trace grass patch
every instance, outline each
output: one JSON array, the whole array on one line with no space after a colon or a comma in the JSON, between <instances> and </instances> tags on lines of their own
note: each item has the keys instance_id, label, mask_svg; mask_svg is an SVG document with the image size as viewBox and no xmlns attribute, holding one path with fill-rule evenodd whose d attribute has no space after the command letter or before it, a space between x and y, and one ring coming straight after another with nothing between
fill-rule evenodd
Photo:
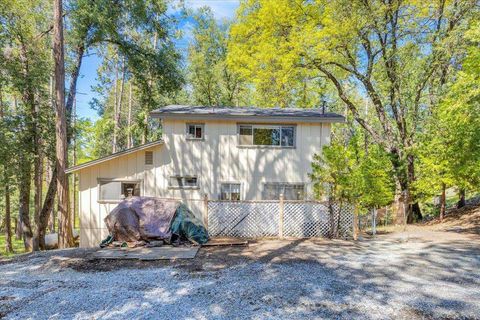
<instances>
[{"instance_id":1,"label":"grass patch","mask_svg":"<svg viewBox=\"0 0 480 320\"><path fill-rule=\"evenodd\" d=\"M6 235L2 234L0 236L0 252L1 256L6 257L12 256L16 254L18 254L25 253L25 249L24 247L23 240L22 239L18 240L17 241L14 235L12 235L12 246L13 244L14 253L8 253L7 255L5 248L6 247L5 236Z\"/></svg>"}]
</instances>

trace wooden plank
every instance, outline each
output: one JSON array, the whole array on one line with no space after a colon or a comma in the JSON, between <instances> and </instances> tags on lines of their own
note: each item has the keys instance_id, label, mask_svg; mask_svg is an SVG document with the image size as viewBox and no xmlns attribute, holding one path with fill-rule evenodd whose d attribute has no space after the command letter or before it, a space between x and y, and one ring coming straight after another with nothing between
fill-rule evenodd
<instances>
[{"instance_id":1,"label":"wooden plank","mask_svg":"<svg viewBox=\"0 0 480 320\"><path fill-rule=\"evenodd\" d=\"M207 247L210 246L246 246L248 245L248 241L239 239L223 239L219 238L221 239L211 239L206 243L202 245Z\"/></svg>"},{"instance_id":2,"label":"wooden plank","mask_svg":"<svg viewBox=\"0 0 480 320\"><path fill-rule=\"evenodd\" d=\"M143 247L133 248L106 248L98 251L93 254L93 257L99 259L123 259L146 260L160 260L183 259L194 259L200 247L182 247L164 246L160 247L147 248Z\"/></svg>"}]
</instances>

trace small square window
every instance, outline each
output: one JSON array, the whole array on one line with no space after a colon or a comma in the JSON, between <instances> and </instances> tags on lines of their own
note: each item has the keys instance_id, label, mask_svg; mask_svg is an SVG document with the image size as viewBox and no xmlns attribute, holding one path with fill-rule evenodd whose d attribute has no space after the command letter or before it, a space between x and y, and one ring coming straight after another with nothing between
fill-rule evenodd
<instances>
[{"instance_id":1,"label":"small square window","mask_svg":"<svg viewBox=\"0 0 480 320\"><path fill-rule=\"evenodd\" d=\"M241 197L240 193L241 185L240 183L222 183L221 186L220 200L224 200L239 201Z\"/></svg>"},{"instance_id":2,"label":"small square window","mask_svg":"<svg viewBox=\"0 0 480 320\"><path fill-rule=\"evenodd\" d=\"M187 139L192 140L202 140L204 137L204 125L202 124L187 124Z\"/></svg>"}]
</instances>

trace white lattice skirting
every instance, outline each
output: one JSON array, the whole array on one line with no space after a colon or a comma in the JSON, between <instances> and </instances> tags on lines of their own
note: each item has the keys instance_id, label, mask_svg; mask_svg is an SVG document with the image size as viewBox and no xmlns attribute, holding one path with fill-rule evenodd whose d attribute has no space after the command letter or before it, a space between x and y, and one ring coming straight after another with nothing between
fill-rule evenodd
<instances>
[{"instance_id":1,"label":"white lattice skirting","mask_svg":"<svg viewBox=\"0 0 480 320\"><path fill-rule=\"evenodd\" d=\"M335 203L330 206L326 202L310 201L210 201L208 203L208 229L210 236L245 237L251 238L262 237L293 237L297 238L312 237L329 237L348 238L352 236L354 216L352 206L347 204L342 205Z\"/></svg>"}]
</instances>

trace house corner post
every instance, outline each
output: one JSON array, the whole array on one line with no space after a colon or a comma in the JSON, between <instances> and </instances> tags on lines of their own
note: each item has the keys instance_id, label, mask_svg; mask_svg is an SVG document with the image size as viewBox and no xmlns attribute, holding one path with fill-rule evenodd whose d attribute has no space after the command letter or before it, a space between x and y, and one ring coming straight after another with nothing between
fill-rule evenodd
<instances>
[{"instance_id":1,"label":"house corner post","mask_svg":"<svg viewBox=\"0 0 480 320\"><path fill-rule=\"evenodd\" d=\"M279 228L279 238L283 238L284 236L284 195L282 194L280 194L279 201L279 224L278 222Z\"/></svg>"},{"instance_id":2,"label":"house corner post","mask_svg":"<svg viewBox=\"0 0 480 320\"><path fill-rule=\"evenodd\" d=\"M359 227L358 224L358 211L359 213L358 205L354 205L353 223L353 238L355 241L358 240Z\"/></svg>"},{"instance_id":3,"label":"house corner post","mask_svg":"<svg viewBox=\"0 0 480 320\"><path fill-rule=\"evenodd\" d=\"M204 225L208 232L208 201L209 203L208 195L206 194L204 194L204 201L203 199L204 204L203 217L203 221Z\"/></svg>"}]
</instances>

